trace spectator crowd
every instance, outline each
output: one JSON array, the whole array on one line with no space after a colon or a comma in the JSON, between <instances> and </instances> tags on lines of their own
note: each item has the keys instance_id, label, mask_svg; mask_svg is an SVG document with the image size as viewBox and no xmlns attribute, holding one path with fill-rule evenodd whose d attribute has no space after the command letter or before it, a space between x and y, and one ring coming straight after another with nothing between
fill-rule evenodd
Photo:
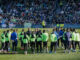
<instances>
[{"instance_id":1,"label":"spectator crowd","mask_svg":"<svg viewBox=\"0 0 80 60\"><path fill-rule=\"evenodd\" d=\"M44 22L45 20L46 24L61 24L59 23L63 24L67 23L65 24L79 24L80 22L80 0L8 0L10 1L4 0L5 1L0 0L1 1L0 6L0 27L3 23L4 25L2 26L5 26L5 23L8 28L9 26L9 24L17 26L20 25L18 26L23 26L25 22L26 23L37 24L41 24L43 20Z\"/></svg>"}]
</instances>

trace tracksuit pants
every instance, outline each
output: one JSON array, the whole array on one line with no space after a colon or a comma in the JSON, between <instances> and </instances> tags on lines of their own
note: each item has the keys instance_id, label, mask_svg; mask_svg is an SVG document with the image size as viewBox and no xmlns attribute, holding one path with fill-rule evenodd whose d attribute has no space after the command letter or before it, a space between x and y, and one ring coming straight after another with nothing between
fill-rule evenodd
<instances>
[{"instance_id":1,"label":"tracksuit pants","mask_svg":"<svg viewBox=\"0 0 80 60\"><path fill-rule=\"evenodd\" d=\"M42 51L42 41L37 41L37 54L39 52L39 48L41 53Z\"/></svg>"},{"instance_id":2,"label":"tracksuit pants","mask_svg":"<svg viewBox=\"0 0 80 60\"><path fill-rule=\"evenodd\" d=\"M62 36L59 40L58 38L58 48L60 43L61 41L61 45L63 48L63 38Z\"/></svg>"},{"instance_id":3,"label":"tracksuit pants","mask_svg":"<svg viewBox=\"0 0 80 60\"><path fill-rule=\"evenodd\" d=\"M35 42L31 42L31 50L33 54L35 51Z\"/></svg>"},{"instance_id":4,"label":"tracksuit pants","mask_svg":"<svg viewBox=\"0 0 80 60\"><path fill-rule=\"evenodd\" d=\"M72 40L72 47L74 51L75 49L75 41Z\"/></svg>"},{"instance_id":5,"label":"tracksuit pants","mask_svg":"<svg viewBox=\"0 0 80 60\"><path fill-rule=\"evenodd\" d=\"M24 45L22 39L21 42L21 47L25 46Z\"/></svg>"},{"instance_id":6,"label":"tracksuit pants","mask_svg":"<svg viewBox=\"0 0 80 60\"><path fill-rule=\"evenodd\" d=\"M23 47L23 42L21 37L20 36L21 47Z\"/></svg>"},{"instance_id":7,"label":"tracksuit pants","mask_svg":"<svg viewBox=\"0 0 80 60\"><path fill-rule=\"evenodd\" d=\"M2 42L1 47L1 49L5 50L5 42Z\"/></svg>"},{"instance_id":8,"label":"tracksuit pants","mask_svg":"<svg viewBox=\"0 0 80 60\"><path fill-rule=\"evenodd\" d=\"M43 48L45 48L46 47L47 49L47 42L48 41L44 42L43 43Z\"/></svg>"},{"instance_id":9,"label":"tracksuit pants","mask_svg":"<svg viewBox=\"0 0 80 60\"><path fill-rule=\"evenodd\" d=\"M12 51L17 51L17 43L19 42L15 41L13 42L12 43Z\"/></svg>"},{"instance_id":10,"label":"tracksuit pants","mask_svg":"<svg viewBox=\"0 0 80 60\"><path fill-rule=\"evenodd\" d=\"M27 51L27 45L28 47L27 43L24 43L23 45L24 47L24 51Z\"/></svg>"},{"instance_id":11,"label":"tracksuit pants","mask_svg":"<svg viewBox=\"0 0 80 60\"><path fill-rule=\"evenodd\" d=\"M53 49L54 46L54 51L56 51L57 47L57 42L51 42L50 49L51 53Z\"/></svg>"},{"instance_id":12,"label":"tracksuit pants","mask_svg":"<svg viewBox=\"0 0 80 60\"><path fill-rule=\"evenodd\" d=\"M5 50L8 51L9 45L9 41L6 41L5 44Z\"/></svg>"},{"instance_id":13,"label":"tracksuit pants","mask_svg":"<svg viewBox=\"0 0 80 60\"><path fill-rule=\"evenodd\" d=\"M64 40L64 45L65 51L66 49L70 50L71 46L71 41Z\"/></svg>"},{"instance_id":14,"label":"tracksuit pants","mask_svg":"<svg viewBox=\"0 0 80 60\"><path fill-rule=\"evenodd\" d=\"M78 46L80 51L80 41L75 41L75 50L78 44Z\"/></svg>"}]
</instances>

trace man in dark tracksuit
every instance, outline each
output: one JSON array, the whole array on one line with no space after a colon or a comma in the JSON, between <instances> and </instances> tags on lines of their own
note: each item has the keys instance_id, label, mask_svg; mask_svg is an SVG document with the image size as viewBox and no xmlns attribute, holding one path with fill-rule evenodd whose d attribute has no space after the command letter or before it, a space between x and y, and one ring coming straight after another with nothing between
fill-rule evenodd
<instances>
[{"instance_id":1,"label":"man in dark tracksuit","mask_svg":"<svg viewBox=\"0 0 80 60\"><path fill-rule=\"evenodd\" d=\"M61 45L63 48L63 40L62 35L63 37L63 32L62 27L59 32L59 37L58 44L59 46L59 40L61 40Z\"/></svg>"},{"instance_id":2,"label":"man in dark tracksuit","mask_svg":"<svg viewBox=\"0 0 80 60\"><path fill-rule=\"evenodd\" d=\"M80 36L79 32L76 31L76 37L75 46L75 50L78 44L79 50L80 53Z\"/></svg>"},{"instance_id":3,"label":"man in dark tracksuit","mask_svg":"<svg viewBox=\"0 0 80 60\"><path fill-rule=\"evenodd\" d=\"M4 52L5 48L5 30L1 35L1 48L0 52Z\"/></svg>"},{"instance_id":4,"label":"man in dark tracksuit","mask_svg":"<svg viewBox=\"0 0 80 60\"><path fill-rule=\"evenodd\" d=\"M24 29L22 29L22 33L21 31L19 35L20 39L19 37L21 44L21 49L23 49L23 43L22 39L23 41Z\"/></svg>"},{"instance_id":5,"label":"man in dark tracksuit","mask_svg":"<svg viewBox=\"0 0 80 60\"><path fill-rule=\"evenodd\" d=\"M72 32L72 46L73 50L71 51L76 52L75 47L76 36L75 29L73 29Z\"/></svg>"},{"instance_id":6,"label":"man in dark tracksuit","mask_svg":"<svg viewBox=\"0 0 80 60\"><path fill-rule=\"evenodd\" d=\"M34 55L35 52L35 42L36 36L34 32L35 31L32 31L31 36L31 50Z\"/></svg>"},{"instance_id":7,"label":"man in dark tracksuit","mask_svg":"<svg viewBox=\"0 0 80 60\"><path fill-rule=\"evenodd\" d=\"M64 52L65 54L67 47L68 49L68 47L67 43L68 45L67 40L66 30L64 28L63 33L64 31L63 35L63 39L64 47L65 48Z\"/></svg>"},{"instance_id":8,"label":"man in dark tracksuit","mask_svg":"<svg viewBox=\"0 0 80 60\"><path fill-rule=\"evenodd\" d=\"M12 34L11 34L12 46L12 50L15 54L17 50L17 42L18 44L17 38L17 34L15 30L14 29Z\"/></svg>"},{"instance_id":9,"label":"man in dark tracksuit","mask_svg":"<svg viewBox=\"0 0 80 60\"><path fill-rule=\"evenodd\" d=\"M35 35L37 36L39 32L39 31L38 27L36 30L35 28ZM35 40L35 45L37 49L37 37Z\"/></svg>"},{"instance_id":10,"label":"man in dark tracksuit","mask_svg":"<svg viewBox=\"0 0 80 60\"><path fill-rule=\"evenodd\" d=\"M47 30L43 30L42 36L43 48L43 52L46 53L48 52L48 46L47 45L49 44L47 44L49 36L47 32L45 31Z\"/></svg>"},{"instance_id":11,"label":"man in dark tracksuit","mask_svg":"<svg viewBox=\"0 0 80 60\"><path fill-rule=\"evenodd\" d=\"M25 33L28 35L28 45L29 49L31 47L30 44L31 39L30 41L31 33L30 28L27 29L29 30Z\"/></svg>"},{"instance_id":12,"label":"man in dark tracksuit","mask_svg":"<svg viewBox=\"0 0 80 60\"><path fill-rule=\"evenodd\" d=\"M27 47L28 43L27 45L28 41L28 37L27 39L28 35L27 37L26 32L24 32L22 41L23 41L24 50L24 54L27 54Z\"/></svg>"},{"instance_id":13,"label":"man in dark tracksuit","mask_svg":"<svg viewBox=\"0 0 80 60\"><path fill-rule=\"evenodd\" d=\"M66 36L66 40L68 52L70 53L71 42L70 38L71 40L71 36L70 29L67 29Z\"/></svg>"},{"instance_id":14,"label":"man in dark tracksuit","mask_svg":"<svg viewBox=\"0 0 80 60\"><path fill-rule=\"evenodd\" d=\"M8 29L5 35L5 49L8 53L9 44L10 38L9 34L9 30Z\"/></svg>"},{"instance_id":15,"label":"man in dark tracksuit","mask_svg":"<svg viewBox=\"0 0 80 60\"><path fill-rule=\"evenodd\" d=\"M50 52L48 53L52 53L53 49L54 46L54 53L56 53L57 45L57 39L58 41L57 36L54 32L54 28L53 31L50 36L51 42L50 48Z\"/></svg>"}]
</instances>

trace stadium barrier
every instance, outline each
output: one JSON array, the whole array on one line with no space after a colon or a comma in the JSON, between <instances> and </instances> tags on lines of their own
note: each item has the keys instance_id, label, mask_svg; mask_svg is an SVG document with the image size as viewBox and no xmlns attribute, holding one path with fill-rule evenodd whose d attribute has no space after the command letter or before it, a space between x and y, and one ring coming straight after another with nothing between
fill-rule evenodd
<instances>
[{"instance_id":1,"label":"stadium barrier","mask_svg":"<svg viewBox=\"0 0 80 60\"><path fill-rule=\"evenodd\" d=\"M18 24L17 25L11 24L10 23L8 27L6 24L4 24L0 25L0 28L42 28L44 27L40 24L36 24L26 23L22 25ZM58 27L69 28L80 28L80 24L47 24L45 28L51 28L55 27L60 28Z\"/></svg>"}]
</instances>

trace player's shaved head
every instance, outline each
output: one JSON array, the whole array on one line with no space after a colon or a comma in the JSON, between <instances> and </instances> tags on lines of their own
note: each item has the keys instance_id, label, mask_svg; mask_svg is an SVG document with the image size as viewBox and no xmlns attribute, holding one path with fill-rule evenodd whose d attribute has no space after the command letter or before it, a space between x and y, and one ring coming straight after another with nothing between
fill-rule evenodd
<instances>
[{"instance_id":1,"label":"player's shaved head","mask_svg":"<svg viewBox=\"0 0 80 60\"><path fill-rule=\"evenodd\" d=\"M24 31L24 29L21 30Z\"/></svg>"},{"instance_id":2,"label":"player's shaved head","mask_svg":"<svg viewBox=\"0 0 80 60\"><path fill-rule=\"evenodd\" d=\"M43 33L45 33L45 30L43 30Z\"/></svg>"}]
</instances>

